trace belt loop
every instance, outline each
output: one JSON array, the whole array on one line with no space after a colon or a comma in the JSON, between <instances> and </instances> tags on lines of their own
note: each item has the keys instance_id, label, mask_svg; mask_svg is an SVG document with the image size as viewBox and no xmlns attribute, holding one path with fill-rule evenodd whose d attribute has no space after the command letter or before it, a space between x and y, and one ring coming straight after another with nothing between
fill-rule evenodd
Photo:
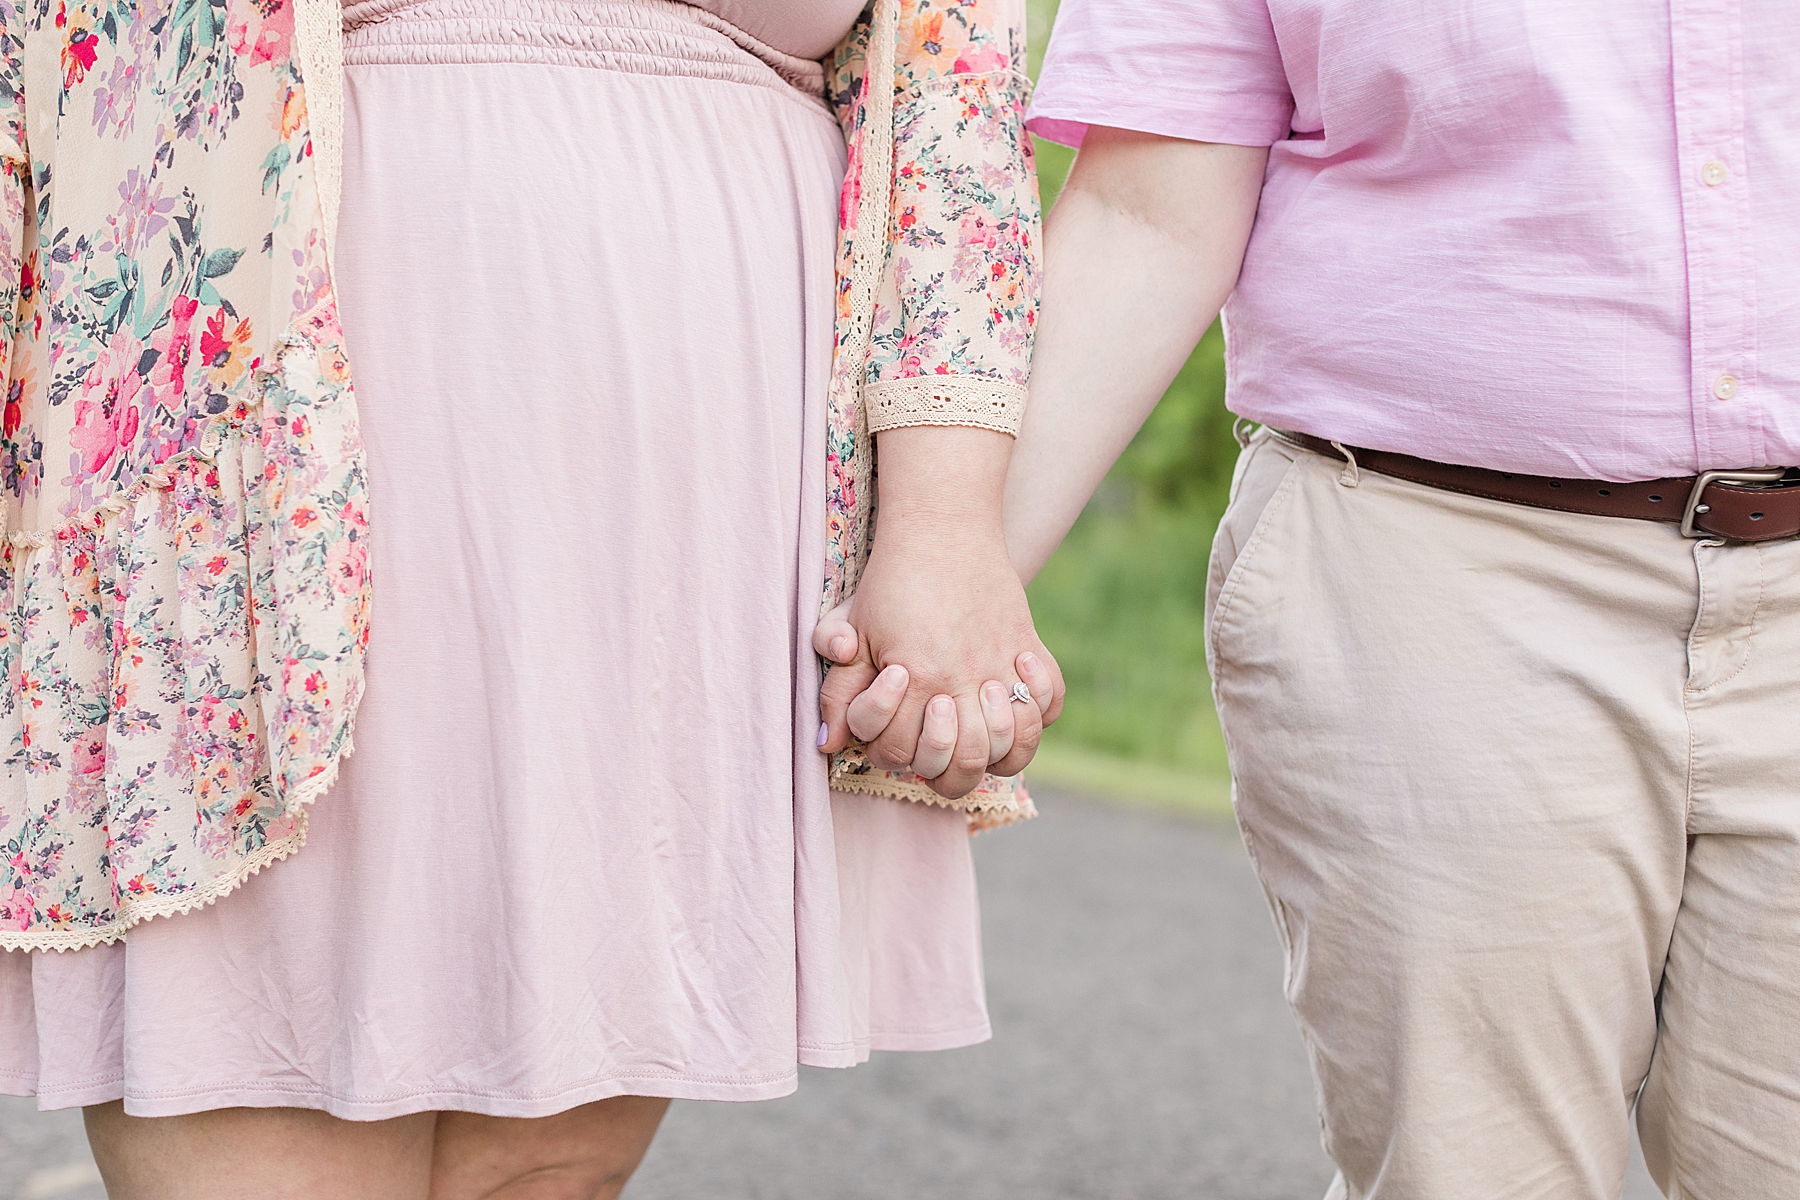
<instances>
[{"instance_id":1,"label":"belt loop","mask_svg":"<svg viewBox=\"0 0 1800 1200\"><path fill-rule=\"evenodd\" d=\"M1351 450L1338 441L1331 441L1331 445L1344 456L1346 462L1343 470L1338 477L1338 481L1341 486L1352 488L1358 487L1360 482L1360 469L1354 454Z\"/></svg>"}]
</instances>

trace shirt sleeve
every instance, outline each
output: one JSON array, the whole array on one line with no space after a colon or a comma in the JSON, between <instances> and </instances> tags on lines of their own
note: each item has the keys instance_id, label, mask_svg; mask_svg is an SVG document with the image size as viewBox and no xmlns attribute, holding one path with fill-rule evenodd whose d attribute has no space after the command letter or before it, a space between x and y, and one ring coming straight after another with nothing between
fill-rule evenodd
<instances>
[{"instance_id":1,"label":"shirt sleeve","mask_svg":"<svg viewBox=\"0 0 1800 1200\"><path fill-rule=\"evenodd\" d=\"M1046 139L1078 147L1090 123L1199 141L1256 146L1270 146L1288 136L1295 106L1266 0L1063 0L1049 45L1028 120L1030 131Z\"/></svg>"}]
</instances>

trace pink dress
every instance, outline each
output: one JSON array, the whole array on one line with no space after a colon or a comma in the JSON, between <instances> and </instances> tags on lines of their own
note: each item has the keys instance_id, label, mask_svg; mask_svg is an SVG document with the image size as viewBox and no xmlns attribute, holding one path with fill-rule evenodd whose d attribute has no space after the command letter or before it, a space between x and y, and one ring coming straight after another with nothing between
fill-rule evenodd
<instances>
[{"instance_id":1,"label":"pink dress","mask_svg":"<svg viewBox=\"0 0 1800 1200\"><path fill-rule=\"evenodd\" d=\"M823 100L817 62L851 25L862 0L710 0L711 13L669 0L374 0L349 7L345 185L336 268L370 460L376 594L367 693L344 778L314 809L308 846L207 910L138 927L121 944L71 952L0 953L0 1088L57 1108L122 1098L132 1114L168 1115L228 1106L303 1105L362 1120L440 1108L534 1117L617 1094L750 1100L791 1092L798 1064L848 1066L875 1049L941 1049L986 1038L976 894L962 812L830 792L815 740L818 670L807 644L820 597L824 509L824 392L832 354L834 231L845 143Z\"/></svg>"}]
</instances>

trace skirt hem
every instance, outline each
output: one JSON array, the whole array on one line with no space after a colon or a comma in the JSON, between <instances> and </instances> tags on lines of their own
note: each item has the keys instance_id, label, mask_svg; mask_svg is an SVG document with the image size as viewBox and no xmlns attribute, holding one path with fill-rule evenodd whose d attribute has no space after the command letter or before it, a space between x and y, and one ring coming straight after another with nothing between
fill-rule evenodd
<instances>
[{"instance_id":1,"label":"skirt hem","mask_svg":"<svg viewBox=\"0 0 1800 1200\"><path fill-rule=\"evenodd\" d=\"M985 1042L992 1038L991 1023L985 1018L978 1023L943 1031L876 1031L866 1038L849 1043L800 1045L798 1057L801 1065L816 1068L845 1069L866 1063L873 1052L929 1052L964 1048Z\"/></svg>"},{"instance_id":2,"label":"skirt hem","mask_svg":"<svg viewBox=\"0 0 1800 1200\"><path fill-rule=\"evenodd\" d=\"M735 1082L660 1076L614 1076L539 1096L513 1096L458 1089L431 1089L379 1100L355 1100L313 1088L285 1088L269 1085L230 1085L150 1096L132 1095L119 1079L85 1088L60 1088L52 1092L36 1092L40 1110L64 1109L123 1100L127 1115L150 1118L186 1115L233 1107L265 1108L288 1107L319 1110L337 1118L354 1121L376 1121L433 1111L452 1111L507 1118L548 1117L596 1101L627 1095L689 1100L745 1102L779 1098L798 1090L798 1070L778 1077ZM0 1084L0 1093L30 1096L34 1091Z\"/></svg>"},{"instance_id":3,"label":"skirt hem","mask_svg":"<svg viewBox=\"0 0 1800 1200\"><path fill-rule=\"evenodd\" d=\"M26 1075L0 1073L0 1095L36 1097L40 1111L67 1109L124 1100L127 1114L138 1117L176 1116L233 1107L293 1107L320 1110L341 1119L360 1121L382 1120L427 1111L459 1111L499 1117L544 1117L614 1096L634 1095L698 1101L749 1102L786 1097L798 1089L798 1071L774 1078L738 1081L702 1080L677 1077L618 1075L541 1096L509 1096L457 1089L430 1089L378 1100L355 1100L312 1088L285 1088L273 1085L227 1085L144 1096L129 1094L118 1076L43 1091ZM942 1031L878 1031L853 1043L799 1047L799 1065L842 1070L868 1062L872 1052L926 1052L966 1048L992 1039L991 1025L986 1021Z\"/></svg>"}]
</instances>

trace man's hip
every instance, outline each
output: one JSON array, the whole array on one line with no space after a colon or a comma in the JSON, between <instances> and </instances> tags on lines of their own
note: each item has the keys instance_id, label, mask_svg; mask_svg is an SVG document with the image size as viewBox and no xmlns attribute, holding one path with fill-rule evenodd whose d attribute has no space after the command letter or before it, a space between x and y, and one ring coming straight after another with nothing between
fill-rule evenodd
<instances>
[{"instance_id":1,"label":"man's hip","mask_svg":"<svg viewBox=\"0 0 1800 1200\"><path fill-rule=\"evenodd\" d=\"M1648 1074L1641 1110L1647 1156L1665 1184L1695 1195L1800 1195L1800 792L1800 541L1747 545L1685 539L1670 525L1537 509L1421 486L1286 444L1261 433L1248 448L1215 549L1208 609L1208 652L1236 781L1239 818L1289 955L1288 989L1319 1074L1327 1142L1353 1197L1616 1197L1626 1163L1629 1110Z\"/></svg>"}]
</instances>

